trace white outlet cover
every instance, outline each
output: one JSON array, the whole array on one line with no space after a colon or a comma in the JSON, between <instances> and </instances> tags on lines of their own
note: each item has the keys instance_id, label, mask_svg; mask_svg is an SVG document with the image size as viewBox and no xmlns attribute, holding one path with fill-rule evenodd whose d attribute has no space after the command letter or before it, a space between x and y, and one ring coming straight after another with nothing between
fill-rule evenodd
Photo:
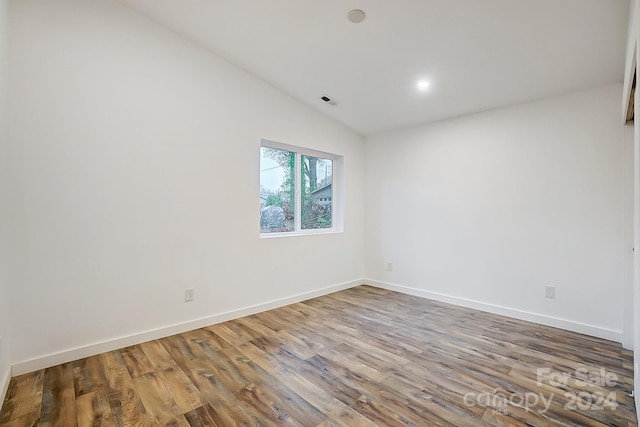
<instances>
[{"instance_id":1,"label":"white outlet cover","mask_svg":"<svg viewBox=\"0 0 640 427\"><path fill-rule=\"evenodd\" d=\"M545 289L545 297L547 298L554 299L555 297L555 287L551 286L546 286Z\"/></svg>"}]
</instances>

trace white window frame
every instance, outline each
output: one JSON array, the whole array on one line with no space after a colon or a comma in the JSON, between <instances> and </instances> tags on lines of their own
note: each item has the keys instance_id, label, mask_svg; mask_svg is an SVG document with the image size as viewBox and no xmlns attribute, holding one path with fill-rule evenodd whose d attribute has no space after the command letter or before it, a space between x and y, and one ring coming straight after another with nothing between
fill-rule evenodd
<instances>
[{"instance_id":1,"label":"white window frame","mask_svg":"<svg viewBox=\"0 0 640 427\"><path fill-rule=\"evenodd\" d=\"M260 229L260 222L258 217L258 227L260 238L267 238L339 233L343 232L343 156L339 155L282 143L265 139L261 139L260 149L263 147L287 151L295 153L295 195L294 230L289 232L279 232L263 233ZM332 160L332 227L319 229L302 229L301 224L302 214L301 191L302 156L308 156L328 159ZM260 192L260 181L258 187Z\"/></svg>"}]
</instances>

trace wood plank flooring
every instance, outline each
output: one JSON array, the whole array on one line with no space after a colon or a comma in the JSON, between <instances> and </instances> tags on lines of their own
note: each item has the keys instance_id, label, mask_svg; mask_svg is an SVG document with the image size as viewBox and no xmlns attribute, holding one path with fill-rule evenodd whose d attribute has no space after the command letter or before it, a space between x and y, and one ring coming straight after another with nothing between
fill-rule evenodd
<instances>
[{"instance_id":1,"label":"wood plank flooring","mask_svg":"<svg viewBox=\"0 0 640 427\"><path fill-rule=\"evenodd\" d=\"M636 416L631 391L633 387L632 353L622 349L618 343L366 286L362 286L278 309L72 362L13 378L0 414L0 426L349 426L636 426Z\"/></svg>"}]
</instances>

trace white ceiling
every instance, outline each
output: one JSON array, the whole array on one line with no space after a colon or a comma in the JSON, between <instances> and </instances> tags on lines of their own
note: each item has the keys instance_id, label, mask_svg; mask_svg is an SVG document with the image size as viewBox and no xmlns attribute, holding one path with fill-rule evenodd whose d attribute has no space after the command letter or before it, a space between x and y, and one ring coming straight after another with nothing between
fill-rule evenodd
<instances>
[{"instance_id":1,"label":"white ceiling","mask_svg":"<svg viewBox=\"0 0 640 427\"><path fill-rule=\"evenodd\" d=\"M266 0L119 0L136 10L279 88L285 92L364 135L442 119L622 81L629 7L628 0ZM354 24L345 19L347 12L355 8L363 9L368 15L364 23ZM421 78L429 79L431 86L424 94L416 90L416 81ZM338 106L327 105L319 99L324 93L336 99Z\"/></svg>"}]
</instances>

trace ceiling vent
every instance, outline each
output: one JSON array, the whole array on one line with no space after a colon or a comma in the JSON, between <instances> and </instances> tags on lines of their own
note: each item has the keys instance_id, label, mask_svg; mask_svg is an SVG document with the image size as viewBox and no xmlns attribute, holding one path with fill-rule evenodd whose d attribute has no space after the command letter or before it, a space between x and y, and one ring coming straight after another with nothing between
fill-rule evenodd
<instances>
[{"instance_id":1,"label":"ceiling vent","mask_svg":"<svg viewBox=\"0 0 640 427\"><path fill-rule=\"evenodd\" d=\"M326 103L333 106L337 105L337 102L332 98L326 95L324 95L320 97L321 100Z\"/></svg>"}]
</instances>

